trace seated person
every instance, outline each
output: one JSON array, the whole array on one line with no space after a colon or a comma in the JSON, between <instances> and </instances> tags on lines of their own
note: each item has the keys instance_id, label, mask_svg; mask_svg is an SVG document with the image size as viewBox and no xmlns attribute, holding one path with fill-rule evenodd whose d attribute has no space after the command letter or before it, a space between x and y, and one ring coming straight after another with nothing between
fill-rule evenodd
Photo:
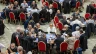
<instances>
[{"instance_id":1,"label":"seated person","mask_svg":"<svg viewBox=\"0 0 96 54\"><path fill-rule=\"evenodd\" d=\"M47 32L50 33L51 32L55 32L56 34L56 28L52 25L54 24L50 24L48 28L47 27Z\"/></svg>"},{"instance_id":2,"label":"seated person","mask_svg":"<svg viewBox=\"0 0 96 54\"><path fill-rule=\"evenodd\" d=\"M77 17L80 18L80 14L78 9L77 11L72 14L73 18L74 21L76 16Z\"/></svg>"},{"instance_id":3,"label":"seated person","mask_svg":"<svg viewBox=\"0 0 96 54\"><path fill-rule=\"evenodd\" d=\"M28 7L28 5L25 0L24 0L22 4L21 2L21 5L23 8L24 9Z\"/></svg>"},{"instance_id":4,"label":"seated person","mask_svg":"<svg viewBox=\"0 0 96 54\"><path fill-rule=\"evenodd\" d=\"M96 54L96 44L92 50L93 54Z\"/></svg>"},{"instance_id":5,"label":"seated person","mask_svg":"<svg viewBox=\"0 0 96 54\"><path fill-rule=\"evenodd\" d=\"M93 18L89 17L90 18L86 19L85 23L86 25L90 23L94 24L95 22Z\"/></svg>"},{"instance_id":6,"label":"seated person","mask_svg":"<svg viewBox=\"0 0 96 54\"><path fill-rule=\"evenodd\" d=\"M68 25L64 25L63 30L62 28L61 34L66 33L67 34L68 33L72 33L72 30L68 28L70 27Z\"/></svg>"},{"instance_id":7,"label":"seated person","mask_svg":"<svg viewBox=\"0 0 96 54\"><path fill-rule=\"evenodd\" d=\"M57 39L55 39L54 43L56 43L56 50L60 50L60 45L64 40L65 39L60 36L62 35L57 35Z\"/></svg>"},{"instance_id":8,"label":"seated person","mask_svg":"<svg viewBox=\"0 0 96 54\"><path fill-rule=\"evenodd\" d=\"M78 18L79 17L75 17L75 20L70 23L71 27L72 26L75 24L78 24L81 28L83 24Z\"/></svg>"},{"instance_id":9,"label":"seated person","mask_svg":"<svg viewBox=\"0 0 96 54\"><path fill-rule=\"evenodd\" d=\"M14 14L15 15L15 19L18 20L19 20L18 16L18 12L16 8L17 7L13 7L13 10L11 10Z\"/></svg>"},{"instance_id":10,"label":"seated person","mask_svg":"<svg viewBox=\"0 0 96 54\"><path fill-rule=\"evenodd\" d=\"M19 7L19 5L17 1L14 2L14 8L15 6L17 10Z\"/></svg>"},{"instance_id":11,"label":"seated person","mask_svg":"<svg viewBox=\"0 0 96 54\"><path fill-rule=\"evenodd\" d=\"M38 23L37 23L35 28L34 26L34 30L37 35L39 32L45 32L41 29L40 28L40 24Z\"/></svg>"},{"instance_id":12,"label":"seated person","mask_svg":"<svg viewBox=\"0 0 96 54\"><path fill-rule=\"evenodd\" d=\"M62 16L64 17L60 20L64 26L65 25L67 24L68 25L69 24L66 19L66 16Z\"/></svg>"},{"instance_id":13,"label":"seated person","mask_svg":"<svg viewBox=\"0 0 96 54\"><path fill-rule=\"evenodd\" d=\"M37 5L35 1L32 1L31 6L32 9L33 7L37 9Z\"/></svg>"},{"instance_id":14,"label":"seated person","mask_svg":"<svg viewBox=\"0 0 96 54\"><path fill-rule=\"evenodd\" d=\"M53 6L54 5L50 4L48 10L47 8L47 12L50 12L51 15L53 12Z\"/></svg>"},{"instance_id":15,"label":"seated person","mask_svg":"<svg viewBox=\"0 0 96 54\"><path fill-rule=\"evenodd\" d=\"M63 17L62 12L61 14L60 10L57 10L57 12L55 16L56 16L60 19L64 18Z\"/></svg>"},{"instance_id":16,"label":"seated person","mask_svg":"<svg viewBox=\"0 0 96 54\"><path fill-rule=\"evenodd\" d=\"M74 49L74 43L76 39L75 40L75 36L74 38L71 33L68 33L68 38L69 39L65 40L68 44L68 50Z\"/></svg>"},{"instance_id":17,"label":"seated person","mask_svg":"<svg viewBox=\"0 0 96 54\"><path fill-rule=\"evenodd\" d=\"M16 32L13 33L11 39L11 43L15 43L16 46L19 46L21 44L19 43L18 43L16 39L20 36L21 28L19 27L17 27Z\"/></svg>"},{"instance_id":18,"label":"seated person","mask_svg":"<svg viewBox=\"0 0 96 54\"><path fill-rule=\"evenodd\" d=\"M44 34L38 39L38 42L41 41L45 42L47 44L46 34L42 33Z\"/></svg>"},{"instance_id":19,"label":"seated person","mask_svg":"<svg viewBox=\"0 0 96 54\"><path fill-rule=\"evenodd\" d=\"M18 45L16 54L26 54L22 46L19 46Z\"/></svg>"},{"instance_id":20,"label":"seated person","mask_svg":"<svg viewBox=\"0 0 96 54\"><path fill-rule=\"evenodd\" d=\"M11 43L9 47L7 48L7 52L5 52L9 54L12 53L16 53L17 51L17 46L16 48L15 43Z\"/></svg>"},{"instance_id":21,"label":"seated person","mask_svg":"<svg viewBox=\"0 0 96 54\"><path fill-rule=\"evenodd\" d=\"M72 36L74 36L77 40L79 38L81 34L80 35L79 29L80 31L80 27L78 25L76 28L76 31L72 32Z\"/></svg>"}]
</instances>

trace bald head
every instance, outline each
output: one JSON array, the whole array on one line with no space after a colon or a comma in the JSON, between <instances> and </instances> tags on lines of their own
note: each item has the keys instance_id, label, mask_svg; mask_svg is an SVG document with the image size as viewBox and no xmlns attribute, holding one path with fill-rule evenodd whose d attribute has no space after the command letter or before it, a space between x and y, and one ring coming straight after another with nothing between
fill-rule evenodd
<instances>
[{"instance_id":1,"label":"bald head","mask_svg":"<svg viewBox=\"0 0 96 54\"><path fill-rule=\"evenodd\" d=\"M17 27L16 30L17 32L21 32L22 28L21 30L21 27Z\"/></svg>"}]
</instances>

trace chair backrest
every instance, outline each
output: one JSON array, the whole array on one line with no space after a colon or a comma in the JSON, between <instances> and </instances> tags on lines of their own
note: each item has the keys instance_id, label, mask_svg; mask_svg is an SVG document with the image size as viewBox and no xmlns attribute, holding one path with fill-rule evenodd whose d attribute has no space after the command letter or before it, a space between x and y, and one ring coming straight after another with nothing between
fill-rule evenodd
<instances>
[{"instance_id":1,"label":"chair backrest","mask_svg":"<svg viewBox=\"0 0 96 54\"><path fill-rule=\"evenodd\" d=\"M79 47L80 40L76 40L74 44L74 50L77 50Z\"/></svg>"},{"instance_id":2,"label":"chair backrest","mask_svg":"<svg viewBox=\"0 0 96 54\"><path fill-rule=\"evenodd\" d=\"M79 5L80 7L80 2L78 2L80 1L76 2L76 7L78 10Z\"/></svg>"},{"instance_id":3,"label":"chair backrest","mask_svg":"<svg viewBox=\"0 0 96 54\"><path fill-rule=\"evenodd\" d=\"M86 13L85 16L85 18L89 18L91 16L90 13Z\"/></svg>"},{"instance_id":4,"label":"chair backrest","mask_svg":"<svg viewBox=\"0 0 96 54\"><path fill-rule=\"evenodd\" d=\"M63 29L63 25L60 21L58 24L58 29L61 30Z\"/></svg>"},{"instance_id":5,"label":"chair backrest","mask_svg":"<svg viewBox=\"0 0 96 54\"><path fill-rule=\"evenodd\" d=\"M58 9L58 4L55 2L52 3L53 7L54 8Z\"/></svg>"},{"instance_id":6,"label":"chair backrest","mask_svg":"<svg viewBox=\"0 0 96 54\"><path fill-rule=\"evenodd\" d=\"M10 19L15 20L15 16L13 12L10 12L9 15Z\"/></svg>"},{"instance_id":7,"label":"chair backrest","mask_svg":"<svg viewBox=\"0 0 96 54\"><path fill-rule=\"evenodd\" d=\"M10 0L11 3L14 3L14 0Z\"/></svg>"},{"instance_id":8,"label":"chair backrest","mask_svg":"<svg viewBox=\"0 0 96 54\"><path fill-rule=\"evenodd\" d=\"M95 9L96 8L96 4L94 4Z\"/></svg>"},{"instance_id":9,"label":"chair backrest","mask_svg":"<svg viewBox=\"0 0 96 54\"><path fill-rule=\"evenodd\" d=\"M96 7L96 4L91 4L95 7Z\"/></svg>"},{"instance_id":10,"label":"chair backrest","mask_svg":"<svg viewBox=\"0 0 96 54\"><path fill-rule=\"evenodd\" d=\"M66 42L62 42L60 45L60 52L62 52L67 51L68 45Z\"/></svg>"},{"instance_id":11,"label":"chair backrest","mask_svg":"<svg viewBox=\"0 0 96 54\"><path fill-rule=\"evenodd\" d=\"M41 42L38 42L38 50L44 52L46 51L46 45L43 41L39 41Z\"/></svg>"},{"instance_id":12,"label":"chair backrest","mask_svg":"<svg viewBox=\"0 0 96 54\"><path fill-rule=\"evenodd\" d=\"M59 23L59 19L56 15L54 18L54 21L57 23Z\"/></svg>"},{"instance_id":13,"label":"chair backrest","mask_svg":"<svg viewBox=\"0 0 96 54\"><path fill-rule=\"evenodd\" d=\"M26 18L26 17L25 13L22 12L19 14L20 20L25 20Z\"/></svg>"},{"instance_id":14,"label":"chair backrest","mask_svg":"<svg viewBox=\"0 0 96 54\"><path fill-rule=\"evenodd\" d=\"M46 0L45 4L48 8L49 6L49 2L47 1Z\"/></svg>"}]
</instances>

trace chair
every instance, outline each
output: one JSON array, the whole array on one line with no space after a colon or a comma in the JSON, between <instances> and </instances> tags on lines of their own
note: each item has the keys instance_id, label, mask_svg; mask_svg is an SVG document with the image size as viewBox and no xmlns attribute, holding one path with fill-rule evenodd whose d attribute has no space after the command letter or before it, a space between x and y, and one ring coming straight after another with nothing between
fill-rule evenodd
<instances>
[{"instance_id":1,"label":"chair","mask_svg":"<svg viewBox=\"0 0 96 54\"><path fill-rule=\"evenodd\" d=\"M59 18L56 16L55 15L53 22L54 20L54 24L56 28L58 28Z\"/></svg>"},{"instance_id":2,"label":"chair","mask_svg":"<svg viewBox=\"0 0 96 54\"><path fill-rule=\"evenodd\" d=\"M80 6L80 2L78 2L80 1L76 2L76 7L75 7L77 10Z\"/></svg>"},{"instance_id":3,"label":"chair","mask_svg":"<svg viewBox=\"0 0 96 54\"><path fill-rule=\"evenodd\" d=\"M54 20L56 23L56 24L59 23L59 18L56 16L55 15Z\"/></svg>"},{"instance_id":4,"label":"chair","mask_svg":"<svg viewBox=\"0 0 96 54\"><path fill-rule=\"evenodd\" d=\"M57 24L59 24L54 21L56 20L53 20L54 24L55 27L58 28Z\"/></svg>"},{"instance_id":5,"label":"chair","mask_svg":"<svg viewBox=\"0 0 96 54\"><path fill-rule=\"evenodd\" d=\"M49 2L47 1L46 0L45 4L48 8L49 6Z\"/></svg>"},{"instance_id":6,"label":"chair","mask_svg":"<svg viewBox=\"0 0 96 54\"><path fill-rule=\"evenodd\" d=\"M60 21L57 25L59 30L61 31L63 29L63 25Z\"/></svg>"},{"instance_id":7,"label":"chair","mask_svg":"<svg viewBox=\"0 0 96 54\"><path fill-rule=\"evenodd\" d=\"M68 44L66 42L62 42L60 45L60 52L65 52L67 51ZM65 53L65 54L66 54L67 53Z\"/></svg>"},{"instance_id":8,"label":"chair","mask_svg":"<svg viewBox=\"0 0 96 54\"><path fill-rule=\"evenodd\" d=\"M10 0L10 3L14 3L14 0Z\"/></svg>"},{"instance_id":9,"label":"chair","mask_svg":"<svg viewBox=\"0 0 96 54\"><path fill-rule=\"evenodd\" d=\"M96 5L96 4L92 4L94 7L95 9Z\"/></svg>"},{"instance_id":10,"label":"chair","mask_svg":"<svg viewBox=\"0 0 96 54\"><path fill-rule=\"evenodd\" d=\"M41 42L38 42L38 50L42 52L46 52L46 45L43 41L39 41Z\"/></svg>"},{"instance_id":11,"label":"chair","mask_svg":"<svg viewBox=\"0 0 96 54\"><path fill-rule=\"evenodd\" d=\"M25 13L21 12L19 15L20 19L20 24L21 22L26 20L26 16Z\"/></svg>"},{"instance_id":12,"label":"chair","mask_svg":"<svg viewBox=\"0 0 96 54\"><path fill-rule=\"evenodd\" d=\"M80 40L76 40L74 44L74 50L77 50L79 47Z\"/></svg>"},{"instance_id":13,"label":"chair","mask_svg":"<svg viewBox=\"0 0 96 54\"><path fill-rule=\"evenodd\" d=\"M53 8L58 9L58 4L55 2L52 3L53 7Z\"/></svg>"},{"instance_id":14,"label":"chair","mask_svg":"<svg viewBox=\"0 0 96 54\"><path fill-rule=\"evenodd\" d=\"M86 13L85 16L86 19L90 17L91 16L90 13Z\"/></svg>"},{"instance_id":15,"label":"chair","mask_svg":"<svg viewBox=\"0 0 96 54\"><path fill-rule=\"evenodd\" d=\"M96 9L96 4L94 6Z\"/></svg>"},{"instance_id":16,"label":"chair","mask_svg":"<svg viewBox=\"0 0 96 54\"><path fill-rule=\"evenodd\" d=\"M76 40L74 43L74 47L73 45L74 49L72 51L71 49L71 54L73 54L73 51L77 51L78 47L79 49L79 46L80 40ZM77 53L79 52L75 52Z\"/></svg>"},{"instance_id":17,"label":"chair","mask_svg":"<svg viewBox=\"0 0 96 54\"><path fill-rule=\"evenodd\" d=\"M9 15L10 19L10 23L12 19L13 22L14 20L16 25L16 21L15 16L13 12L10 12Z\"/></svg>"}]
</instances>

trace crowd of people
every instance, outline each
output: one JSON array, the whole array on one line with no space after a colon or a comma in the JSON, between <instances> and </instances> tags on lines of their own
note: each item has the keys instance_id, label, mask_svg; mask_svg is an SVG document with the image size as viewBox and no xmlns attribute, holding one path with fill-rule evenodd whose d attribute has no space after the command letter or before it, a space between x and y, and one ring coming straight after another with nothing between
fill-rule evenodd
<instances>
[{"instance_id":1,"label":"crowd of people","mask_svg":"<svg viewBox=\"0 0 96 54\"><path fill-rule=\"evenodd\" d=\"M64 16L63 13L65 14L69 14L71 12L71 8L75 8L76 4L77 1L75 0L47 0L49 3L49 7L48 5L47 7L45 2L43 2L41 8L38 8L38 3L37 5L36 1L32 1L28 3L25 0L21 2L21 0L20 0L9 4L3 11L2 17L4 18L4 17L8 18L8 23L12 23L10 22L10 18L9 13L12 12L14 13L16 21L20 21L20 19L19 15L22 11L26 16L26 20L24 22L23 20L24 29L26 30L23 30L19 25L16 29L16 30L17 31L12 34L10 46L8 47L6 53L9 54L26 54L30 51L34 54L35 54L39 53L38 44L41 40L42 41L46 44L46 52L44 53L48 54L55 53L53 54L58 54L62 53L63 54L63 52L60 52L60 45L63 41L64 42L68 43L68 49L67 47L68 53L66 50L67 54L70 54L71 53L70 50L73 50L72 54L73 53L74 54L77 52L75 50L74 52L74 44L76 40L80 40L79 47L77 51L82 52L82 51L86 51L86 49L88 49L87 43L87 39L90 38L91 34L95 34L95 32L96 28L95 30L96 25L95 18L96 18L95 13L95 8L94 8L94 12L91 12L92 10L89 11L90 8L93 7L92 5L93 3L89 5L91 7L89 8L86 12L91 14L90 15L88 18L84 18L84 17L80 15L80 11L82 10L77 10L69 17ZM57 16L59 20L62 24L63 26L62 30L56 31L58 30L56 26L54 26L54 22L50 23L48 22L54 21L55 16ZM47 25L46 24L47 21L49 24L49 27L46 27L46 29L44 29L48 31L45 31L39 26L43 25ZM58 4L58 9L54 9L52 3L55 2ZM81 0L77 0L80 2L81 6L82 9L83 6L83 2L85 2ZM9 0L5 0L7 1ZM1 23L0 25L1 27ZM44 47L43 45L42 47ZM6 15L3 15L4 14ZM61 33L58 33L59 32ZM53 50L54 49L56 50Z\"/></svg>"}]
</instances>

